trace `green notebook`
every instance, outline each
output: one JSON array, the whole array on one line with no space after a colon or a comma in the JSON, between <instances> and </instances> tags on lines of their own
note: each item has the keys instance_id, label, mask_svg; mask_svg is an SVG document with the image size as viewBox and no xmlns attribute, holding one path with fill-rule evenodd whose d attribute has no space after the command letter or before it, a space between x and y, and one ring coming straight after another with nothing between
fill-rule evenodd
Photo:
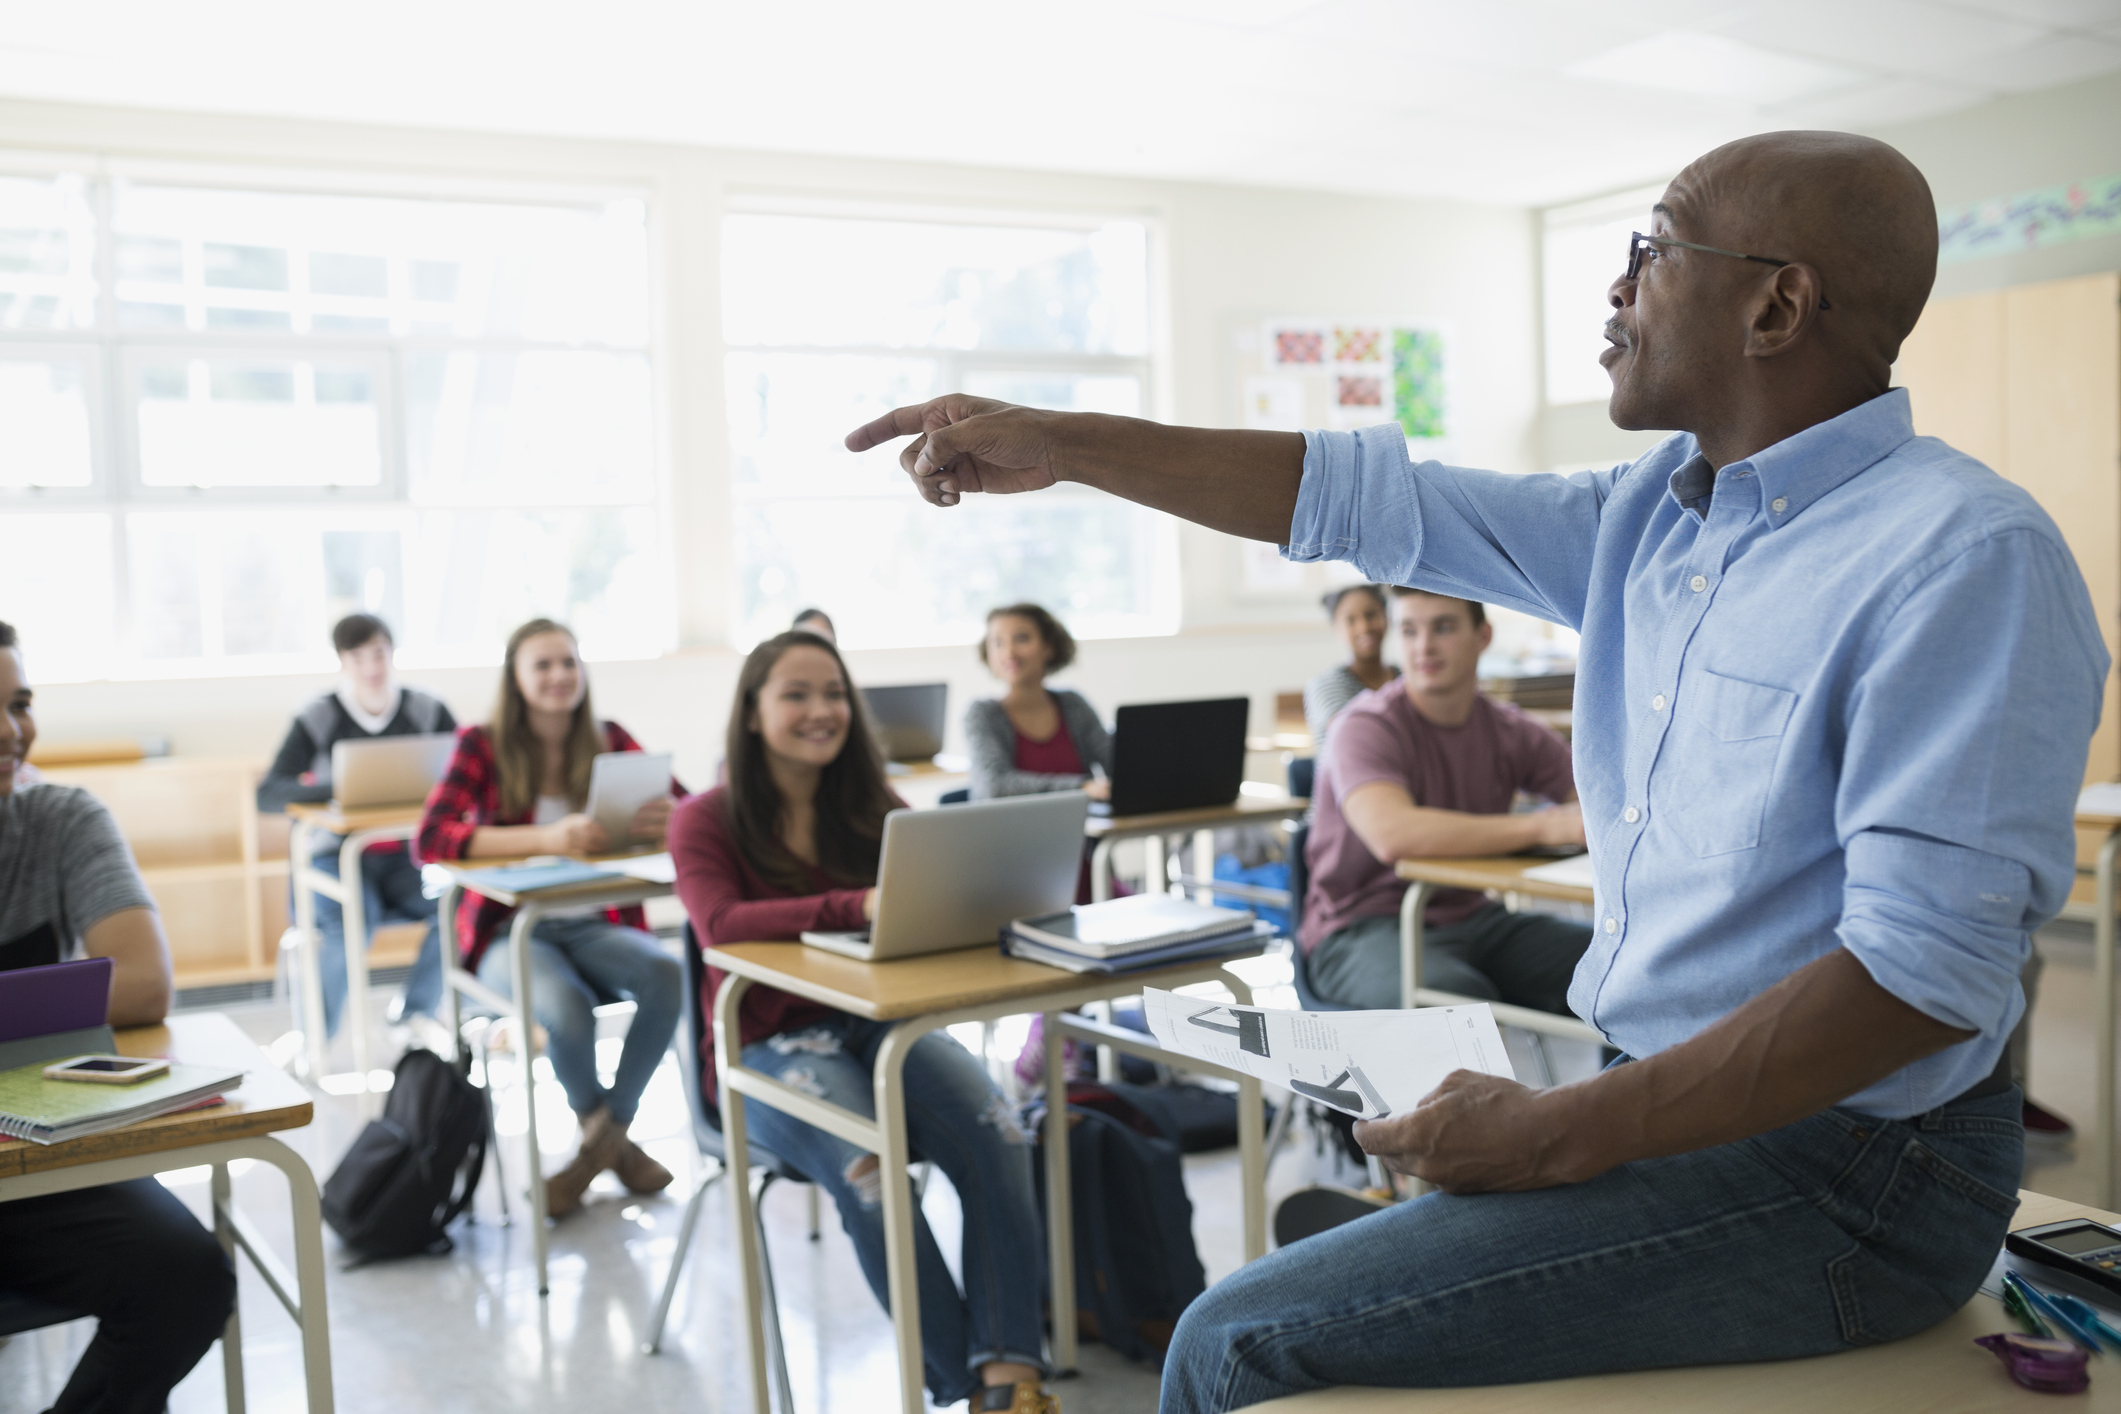
<instances>
[{"instance_id":1,"label":"green notebook","mask_svg":"<svg viewBox=\"0 0 2121 1414\"><path fill-rule=\"evenodd\" d=\"M46 1066L72 1057L61 1056L0 1072L0 1136L48 1145L114 1129L186 1107L240 1086L244 1073L214 1067L173 1063L165 1074L126 1085L47 1080L41 1073Z\"/></svg>"}]
</instances>

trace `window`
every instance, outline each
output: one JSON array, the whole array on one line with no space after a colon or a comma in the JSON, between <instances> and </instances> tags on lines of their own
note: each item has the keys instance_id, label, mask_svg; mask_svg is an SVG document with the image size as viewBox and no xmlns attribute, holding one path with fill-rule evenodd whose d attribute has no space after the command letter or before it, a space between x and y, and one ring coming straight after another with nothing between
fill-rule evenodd
<instances>
[{"instance_id":1,"label":"window","mask_svg":"<svg viewBox=\"0 0 2121 1414\"><path fill-rule=\"evenodd\" d=\"M1612 282L1623 273L1630 231L1647 229L1650 207L1663 193L1657 186L1546 211L1544 220L1542 273L1546 400L1551 405L1607 400L1611 383L1597 356L1608 346L1601 331L1613 312L1605 295Z\"/></svg>"},{"instance_id":2,"label":"window","mask_svg":"<svg viewBox=\"0 0 2121 1414\"><path fill-rule=\"evenodd\" d=\"M832 613L843 641L862 648L973 642L989 607L1027 598L1049 605L1082 637L1167 633L1176 629L1175 538L1165 519L1100 493L1067 486L1032 497L970 498L948 513L925 506L897 466L898 444L855 458L841 446L846 431L892 408L955 390L1044 408L1150 414L1149 226L1137 219L903 217L750 210L725 217L723 278L727 393L737 526L737 640L749 644L784 629L796 611L813 603Z\"/></svg>"},{"instance_id":3,"label":"window","mask_svg":"<svg viewBox=\"0 0 2121 1414\"><path fill-rule=\"evenodd\" d=\"M513 624L541 612L572 622L592 657L650 656L669 646L673 625L656 474L645 201L627 193L543 201L487 201L269 190L64 172L0 177L0 416L11 433L0 453L0 616L24 629L42 678L286 670L329 663L329 623L359 608L391 621L408 665L492 661Z\"/></svg>"}]
</instances>

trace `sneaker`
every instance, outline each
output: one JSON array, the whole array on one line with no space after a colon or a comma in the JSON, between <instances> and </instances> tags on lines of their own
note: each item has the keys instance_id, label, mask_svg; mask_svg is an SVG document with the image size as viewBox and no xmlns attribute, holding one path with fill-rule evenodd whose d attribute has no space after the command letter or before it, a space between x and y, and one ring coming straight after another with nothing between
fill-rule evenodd
<instances>
[{"instance_id":1,"label":"sneaker","mask_svg":"<svg viewBox=\"0 0 2121 1414\"><path fill-rule=\"evenodd\" d=\"M1056 1397L1045 1391L1038 1381L1022 1381L1012 1384L986 1387L968 1401L968 1414L1020 1414L1060 1414L1060 1404Z\"/></svg>"},{"instance_id":2,"label":"sneaker","mask_svg":"<svg viewBox=\"0 0 2121 1414\"><path fill-rule=\"evenodd\" d=\"M1370 1215L1391 1206L1390 1200L1376 1194L1327 1185L1317 1185L1292 1192L1278 1206L1274 1215L1275 1240L1278 1247L1285 1247L1303 1239Z\"/></svg>"},{"instance_id":3,"label":"sneaker","mask_svg":"<svg viewBox=\"0 0 2121 1414\"><path fill-rule=\"evenodd\" d=\"M2022 1124L2030 1135L2059 1139L2074 1138L2075 1130L2071 1122L2027 1098L2022 1104Z\"/></svg>"}]
</instances>

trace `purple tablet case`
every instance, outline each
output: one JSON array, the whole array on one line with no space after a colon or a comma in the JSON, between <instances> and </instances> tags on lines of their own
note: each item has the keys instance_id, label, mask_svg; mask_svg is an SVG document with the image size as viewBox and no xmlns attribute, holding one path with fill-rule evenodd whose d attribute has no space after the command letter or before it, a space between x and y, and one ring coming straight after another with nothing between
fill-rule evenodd
<instances>
[{"instance_id":1,"label":"purple tablet case","mask_svg":"<svg viewBox=\"0 0 2121 1414\"><path fill-rule=\"evenodd\" d=\"M0 972L0 1043L100 1027L106 1024L115 964L112 958L100 957Z\"/></svg>"}]
</instances>

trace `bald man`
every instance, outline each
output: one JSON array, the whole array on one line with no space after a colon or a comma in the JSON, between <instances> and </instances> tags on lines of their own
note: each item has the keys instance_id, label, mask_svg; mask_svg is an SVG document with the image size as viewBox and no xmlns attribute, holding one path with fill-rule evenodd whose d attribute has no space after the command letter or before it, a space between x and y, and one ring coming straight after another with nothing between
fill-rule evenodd
<instances>
[{"instance_id":1,"label":"bald man","mask_svg":"<svg viewBox=\"0 0 2121 1414\"><path fill-rule=\"evenodd\" d=\"M1849 134L1802 132L1753 137L1709 152L1672 181L1610 290L1610 414L1618 426L1676 432L1634 464L1595 474L1513 476L1410 461L1398 429L1298 434L1190 430L949 397L891 414L849 436L855 449L914 432L901 460L932 504L1077 480L1311 560L1352 560L1369 579L1508 605L1581 631L1574 765L1597 880L1593 935L1569 999L1625 1056L1593 1080L1544 1090L1460 1072L1411 1111L1357 1127L1365 1149L1443 1190L1281 1250L1219 1283L1184 1314L1164 1372L1166 1414L1232 1409L1321 1385L1448 1386L1827 1353L1925 1330L1972 1296L2000 1245L2021 1171L2020 1097L2003 1062L2031 931L2061 908L2074 873L2071 812L2109 663L2084 583L2052 522L2025 493L1946 444L1917 436L1889 369L1933 282L1938 229L1926 181L1896 150Z\"/></svg>"}]
</instances>

